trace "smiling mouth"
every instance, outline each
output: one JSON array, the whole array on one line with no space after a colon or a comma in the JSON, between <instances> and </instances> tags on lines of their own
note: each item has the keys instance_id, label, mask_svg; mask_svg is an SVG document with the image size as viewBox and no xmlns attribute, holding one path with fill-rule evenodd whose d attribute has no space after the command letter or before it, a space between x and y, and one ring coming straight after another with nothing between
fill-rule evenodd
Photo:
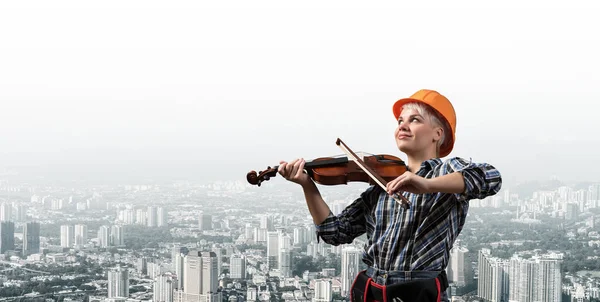
<instances>
[{"instance_id":1,"label":"smiling mouth","mask_svg":"<svg viewBox=\"0 0 600 302\"><path fill-rule=\"evenodd\" d=\"M405 135L399 135L398 138L399 139L409 138L411 136Z\"/></svg>"}]
</instances>

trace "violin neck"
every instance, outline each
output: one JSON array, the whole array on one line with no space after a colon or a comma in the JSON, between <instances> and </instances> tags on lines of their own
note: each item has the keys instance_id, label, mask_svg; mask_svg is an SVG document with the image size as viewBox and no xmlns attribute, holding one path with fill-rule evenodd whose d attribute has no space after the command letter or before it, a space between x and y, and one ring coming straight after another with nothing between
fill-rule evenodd
<instances>
[{"instance_id":1,"label":"violin neck","mask_svg":"<svg viewBox=\"0 0 600 302\"><path fill-rule=\"evenodd\" d=\"M340 165L348 163L348 158L346 157L340 157L338 158L322 159L310 161L306 163L304 167L308 169L317 168L323 167Z\"/></svg>"},{"instance_id":2,"label":"violin neck","mask_svg":"<svg viewBox=\"0 0 600 302\"><path fill-rule=\"evenodd\" d=\"M333 158L324 160L320 160L308 162L306 163L305 167L309 168L313 168L331 166L346 164L348 163L348 158L346 157L341 157L337 158Z\"/></svg>"},{"instance_id":3,"label":"violin neck","mask_svg":"<svg viewBox=\"0 0 600 302\"><path fill-rule=\"evenodd\" d=\"M306 162L304 167L305 169L322 168L320 167L335 166L342 165L348 163L348 158L346 157L337 157L339 158L320 159ZM271 168L272 170L277 171L279 166L275 166Z\"/></svg>"}]
</instances>

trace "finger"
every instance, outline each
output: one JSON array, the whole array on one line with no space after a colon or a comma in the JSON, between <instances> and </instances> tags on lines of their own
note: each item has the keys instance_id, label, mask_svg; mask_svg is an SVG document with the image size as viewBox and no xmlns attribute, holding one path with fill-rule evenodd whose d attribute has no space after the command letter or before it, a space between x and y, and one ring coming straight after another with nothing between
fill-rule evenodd
<instances>
[{"instance_id":1,"label":"finger","mask_svg":"<svg viewBox=\"0 0 600 302\"><path fill-rule=\"evenodd\" d=\"M291 164L289 165L287 173L290 178L294 178L296 174L300 161L299 159L294 161L294 164Z\"/></svg>"},{"instance_id":2,"label":"finger","mask_svg":"<svg viewBox=\"0 0 600 302\"><path fill-rule=\"evenodd\" d=\"M289 178L290 173L289 173L291 166L298 160L296 159L288 163L289 162L282 161L283 165L282 163L278 168L278 171L280 171L280 173L285 179Z\"/></svg>"},{"instance_id":3,"label":"finger","mask_svg":"<svg viewBox=\"0 0 600 302\"><path fill-rule=\"evenodd\" d=\"M294 159L286 165L286 168L285 173L287 177L291 177L293 174L294 167L297 163L300 160L298 159Z\"/></svg>"},{"instance_id":4,"label":"finger","mask_svg":"<svg viewBox=\"0 0 600 302\"><path fill-rule=\"evenodd\" d=\"M278 173L283 176L285 176L285 171L287 164L288 163L284 161L280 161L280 165L278 167Z\"/></svg>"},{"instance_id":5,"label":"finger","mask_svg":"<svg viewBox=\"0 0 600 302\"><path fill-rule=\"evenodd\" d=\"M400 180L396 183L394 188L396 192L401 190L404 189L408 182L408 178L404 177L406 178L404 178Z\"/></svg>"},{"instance_id":6,"label":"finger","mask_svg":"<svg viewBox=\"0 0 600 302\"><path fill-rule=\"evenodd\" d=\"M389 192L390 192L393 185L394 180L391 181L386 184L386 191Z\"/></svg>"},{"instance_id":7,"label":"finger","mask_svg":"<svg viewBox=\"0 0 600 302\"><path fill-rule=\"evenodd\" d=\"M297 170L295 174L293 175L297 178L301 177L301 176L304 172L305 160L303 159L301 159L298 164Z\"/></svg>"},{"instance_id":8,"label":"finger","mask_svg":"<svg viewBox=\"0 0 600 302\"><path fill-rule=\"evenodd\" d=\"M304 171L303 172L304 163L305 163L303 158L300 158L296 164L295 165L295 170L293 175L297 178L297 177L301 176Z\"/></svg>"},{"instance_id":9,"label":"finger","mask_svg":"<svg viewBox=\"0 0 600 302\"><path fill-rule=\"evenodd\" d=\"M400 176L390 182L387 187L390 194L392 194L396 191L398 190L398 184L402 181L407 177L406 173L401 175Z\"/></svg>"}]
</instances>

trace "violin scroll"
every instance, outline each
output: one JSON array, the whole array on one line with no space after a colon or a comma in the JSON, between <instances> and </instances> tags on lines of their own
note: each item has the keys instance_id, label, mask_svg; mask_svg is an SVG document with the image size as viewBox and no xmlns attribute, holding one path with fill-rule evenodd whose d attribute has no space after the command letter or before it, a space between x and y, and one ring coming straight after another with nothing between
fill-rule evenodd
<instances>
[{"instance_id":1,"label":"violin scroll","mask_svg":"<svg viewBox=\"0 0 600 302\"><path fill-rule=\"evenodd\" d=\"M260 186L263 181L268 181L271 177L275 177L277 173L278 167L278 166L271 168L269 165L266 170L257 172L255 171L250 171L247 175L247 180L250 184Z\"/></svg>"}]
</instances>

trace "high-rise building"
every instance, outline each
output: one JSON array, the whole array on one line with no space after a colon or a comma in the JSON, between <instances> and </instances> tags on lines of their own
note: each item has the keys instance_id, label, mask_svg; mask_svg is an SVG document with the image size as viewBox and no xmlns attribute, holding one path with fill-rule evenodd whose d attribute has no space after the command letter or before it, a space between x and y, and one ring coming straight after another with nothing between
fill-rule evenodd
<instances>
[{"instance_id":1,"label":"high-rise building","mask_svg":"<svg viewBox=\"0 0 600 302\"><path fill-rule=\"evenodd\" d=\"M11 204L7 202L2 202L4 203L0 204L0 221L12 221L12 204Z\"/></svg>"},{"instance_id":2,"label":"high-rise building","mask_svg":"<svg viewBox=\"0 0 600 302\"><path fill-rule=\"evenodd\" d=\"M245 279L246 277L246 259L244 255L240 255L239 254L235 255L232 255L230 262L230 277L233 279Z\"/></svg>"},{"instance_id":3,"label":"high-rise building","mask_svg":"<svg viewBox=\"0 0 600 302\"><path fill-rule=\"evenodd\" d=\"M216 246L214 246L212 251L215 253L217 261L217 276L221 276L220 275L222 271L222 250L220 247Z\"/></svg>"},{"instance_id":4,"label":"high-rise building","mask_svg":"<svg viewBox=\"0 0 600 302\"><path fill-rule=\"evenodd\" d=\"M75 245L78 246L86 245L88 237L87 234L88 232L87 225L86 225L79 224L74 226L74 229Z\"/></svg>"},{"instance_id":5,"label":"high-rise building","mask_svg":"<svg viewBox=\"0 0 600 302\"><path fill-rule=\"evenodd\" d=\"M157 226L160 227L167 226L168 224L168 217L166 209L165 209L162 207L158 207L157 210Z\"/></svg>"},{"instance_id":6,"label":"high-rise building","mask_svg":"<svg viewBox=\"0 0 600 302\"><path fill-rule=\"evenodd\" d=\"M40 224L37 222L29 222L24 225L23 232L23 255L26 256L33 254L36 254L40 252Z\"/></svg>"},{"instance_id":7,"label":"high-rise building","mask_svg":"<svg viewBox=\"0 0 600 302\"><path fill-rule=\"evenodd\" d=\"M534 258L538 267L538 272L536 280L538 292L537 301L559 302L563 300L561 295L562 289L561 266L563 255L555 253L550 253Z\"/></svg>"},{"instance_id":8,"label":"high-rise building","mask_svg":"<svg viewBox=\"0 0 600 302\"><path fill-rule=\"evenodd\" d=\"M254 228L252 224L251 223L247 223L245 226L244 231L244 235L247 240L251 240L255 241L254 234Z\"/></svg>"},{"instance_id":9,"label":"high-rise building","mask_svg":"<svg viewBox=\"0 0 600 302\"><path fill-rule=\"evenodd\" d=\"M0 204L0 221L12 221L12 206L10 203L4 202Z\"/></svg>"},{"instance_id":10,"label":"high-rise building","mask_svg":"<svg viewBox=\"0 0 600 302\"><path fill-rule=\"evenodd\" d=\"M15 247L14 242L14 222L10 221L4 221L0 222L0 253L2 254L9 250L14 250Z\"/></svg>"},{"instance_id":11,"label":"high-rise building","mask_svg":"<svg viewBox=\"0 0 600 302\"><path fill-rule=\"evenodd\" d=\"M313 301L311 302L331 302L332 300L332 285L330 280L316 280L314 286L314 294Z\"/></svg>"},{"instance_id":12,"label":"high-rise building","mask_svg":"<svg viewBox=\"0 0 600 302\"><path fill-rule=\"evenodd\" d=\"M268 232L267 235L267 265L269 269L269 270L278 268L279 254L279 233L277 232Z\"/></svg>"},{"instance_id":13,"label":"high-rise building","mask_svg":"<svg viewBox=\"0 0 600 302\"><path fill-rule=\"evenodd\" d=\"M213 302L221 302L222 298L222 294L218 289L217 260L217 255L213 252L203 252L196 250L192 250L184 257L184 283L183 290L176 291L174 300L180 302L190 302L194 301Z\"/></svg>"},{"instance_id":14,"label":"high-rise building","mask_svg":"<svg viewBox=\"0 0 600 302\"><path fill-rule=\"evenodd\" d=\"M146 225L147 223L147 210L145 211L142 209L137 209L136 212L136 224Z\"/></svg>"},{"instance_id":15,"label":"high-rise building","mask_svg":"<svg viewBox=\"0 0 600 302\"><path fill-rule=\"evenodd\" d=\"M108 298L125 298L129 297L129 273L127 268L121 267L117 267L109 270L108 275Z\"/></svg>"},{"instance_id":16,"label":"high-rise building","mask_svg":"<svg viewBox=\"0 0 600 302\"><path fill-rule=\"evenodd\" d=\"M260 229L265 229L268 231L274 231L275 229L272 217L269 215L264 215L260 217Z\"/></svg>"},{"instance_id":17,"label":"high-rise building","mask_svg":"<svg viewBox=\"0 0 600 302\"><path fill-rule=\"evenodd\" d=\"M184 259L185 255L187 255L189 251L187 247L181 246L177 243L172 249L171 255L172 263L172 271L174 271L176 275L176 285L175 285L177 289L181 290L183 289L184 273Z\"/></svg>"},{"instance_id":18,"label":"high-rise building","mask_svg":"<svg viewBox=\"0 0 600 302\"><path fill-rule=\"evenodd\" d=\"M515 301L532 302L538 300L534 300L536 295L536 286L534 283L537 272L537 267L534 260L528 259L522 259L518 257L511 257L510 262L509 276L510 280L509 285L509 301Z\"/></svg>"},{"instance_id":19,"label":"high-rise building","mask_svg":"<svg viewBox=\"0 0 600 302\"><path fill-rule=\"evenodd\" d=\"M74 229L75 228L71 225L61 225L61 247L65 247L68 248L73 247L75 238Z\"/></svg>"},{"instance_id":20,"label":"high-rise building","mask_svg":"<svg viewBox=\"0 0 600 302\"><path fill-rule=\"evenodd\" d=\"M144 256L137 259L137 263L136 267L139 272L143 275L148 275L148 263L152 261L152 259Z\"/></svg>"},{"instance_id":21,"label":"high-rise building","mask_svg":"<svg viewBox=\"0 0 600 302\"><path fill-rule=\"evenodd\" d=\"M184 290L185 273L185 256L187 255L187 251L184 253L182 252L175 255L175 257L173 261L174 270L176 274L177 278L177 284L176 286L179 291Z\"/></svg>"},{"instance_id":22,"label":"high-rise building","mask_svg":"<svg viewBox=\"0 0 600 302\"><path fill-rule=\"evenodd\" d=\"M154 279L153 290L153 302L173 302L174 292L176 285L177 281L175 276L171 274L167 273L166 274L162 274L158 276Z\"/></svg>"},{"instance_id":23,"label":"high-rise building","mask_svg":"<svg viewBox=\"0 0 600 302\"><path fill-rule=\"evenodd\" d=\"M466 255L468 251L467 249L458 245L456 245L451 249L450 254L449 263L447 269L448 282L457 287L462 287L466 286L467 276L468 275L467 270L469 270L468 264L465 260Z\"/></svg>"},{"instance_id":24,"label":"high-rise building","mask_svg":"<svg viewBox=\"0 0 600 302\"><path fill-rule=\"evenodd\" d=\"M355 278L359 272L362 255L362 251L355 247L351 246L342 249L341 278L342 287L341 290L341 297L348 297L350 289Z\"/></svg>"},{"instance_id":25,"label":"high-rise building","mask_svg":"<svg viewBox=\"0 0 600 302\"><path fill-rule=\"evenodd\" d=\"M13 217L15 222L21 222L25 221L27 216L26 217L27 208L22 204L15 204L14 207Z\"/></svg>"},{"instance_id":26,"label":"high-rise building","mask_svg":"<svg viewBox=\"0 0 600 302\"><path fill-rule=\"evenodd\" d=\"M212 216L208 214L204 213L201 213L199 217L199 228L201 231L208 230L212 230Z\"/></svg>"},{"instance_id":27,"label":"high-rise building","mask_svg":"<svg viewBox=\"0 0 600 302\"><path fill-rule=\"evenodd\" d=\"M98 235L99 243L100 247L105 248L109 246L110 246L111 241L110 230L109 226L103 225L105 226L100 226L99 230L98 231Z\"/></svg>"},{"instance_id":28,"label":"high-rise building","mask_svg":"<svg viewBox=\"0 0 600 302\"><path fill-rule=\"evenodd\" d=\"M188 248L179 244L175 244L172 249L171 254L171 259L175 259L175 257L179 254L183 253L184 255L188 253L189 252ZM174 266L173 269L175 268Z\"/></svg>"},{"instance_id":29,"label":"high-rise building","mask_svg":"<svg viewBox=\"0 0 600 302\"><path fill-rule=\"evenodd\" d=\"M279 253L278 262L278 268L284 278L288 278L292 277L292 254L290 249L281 249Z\"/></svg>"},{"instance_id":30,"label":"high-rise building","mask_svg":"<svg viewBox=\"0 0 600 302\"><path fill-rule=\"evenodd\" d=\"M119 225L113 225L111 228L110 234L111 244L114 246L123 246L125 245L124 241L124 237L123 226Z\"/></svg>"},{"instance_id":31,"label":"high-rise building","mask_svg":"<svg viewBox=\"0 0 600 302\"><path fill-rule=\"evenodd\" d=\"M121 219L123 222L123 223L127 225L131 225L136 223L136 212L132 209L128 208L122 211L121 212Z\"/></svg>"},{"instance_id":32,"label":"high-rise building","mask_svg":"<svg viewBox=\"0 0 600 302\"><path fill-rule=\"evenodd\" d=\"M479 263L478 296L488 301L510 301L529 302L544 301L557 302L561 301L562 283L560 266L562 261L563 254L552 253L541 255L535 255L528 259L524 259L515 255L509 261L491 256L489 249L482 249L479 253Z\"/></svg>"},{"instance_id":33,"label":"high-rise building","mask_svg":"<svg viewBox=\"0 0 600 302\"><path fill-rule=\"evenodd\" d=\"M483 249L479 251L478 262L479 275L478 278L478 296L484 299L492 301L505 301L508 297L508 291L505 289L508 289L508 262L498 258L492 257L490 249Z\"/></svg>"},{"instance_id":34,"label":"high-rise building","mask_svg":"<svg viewBox=\"0 0 600 302\"><path fill-rule=\"evenodd\" d=\"M150 227L156 227L158 226L157 211L157 207L153 206L149 206L147 209L147 226Z\"/></svg>"},{"instance_id":35,"label":"high-rise building","mask_svg":"<svg viewBox=\"0 0 600 302\"><path fill-rule=\"evenodd\" d=\"M301 227L295 227L293 233L293 244L296 245L300 245L305 243L306 241L306 234L305 236L306 229Z\"/></svg>"}]
</instances>

